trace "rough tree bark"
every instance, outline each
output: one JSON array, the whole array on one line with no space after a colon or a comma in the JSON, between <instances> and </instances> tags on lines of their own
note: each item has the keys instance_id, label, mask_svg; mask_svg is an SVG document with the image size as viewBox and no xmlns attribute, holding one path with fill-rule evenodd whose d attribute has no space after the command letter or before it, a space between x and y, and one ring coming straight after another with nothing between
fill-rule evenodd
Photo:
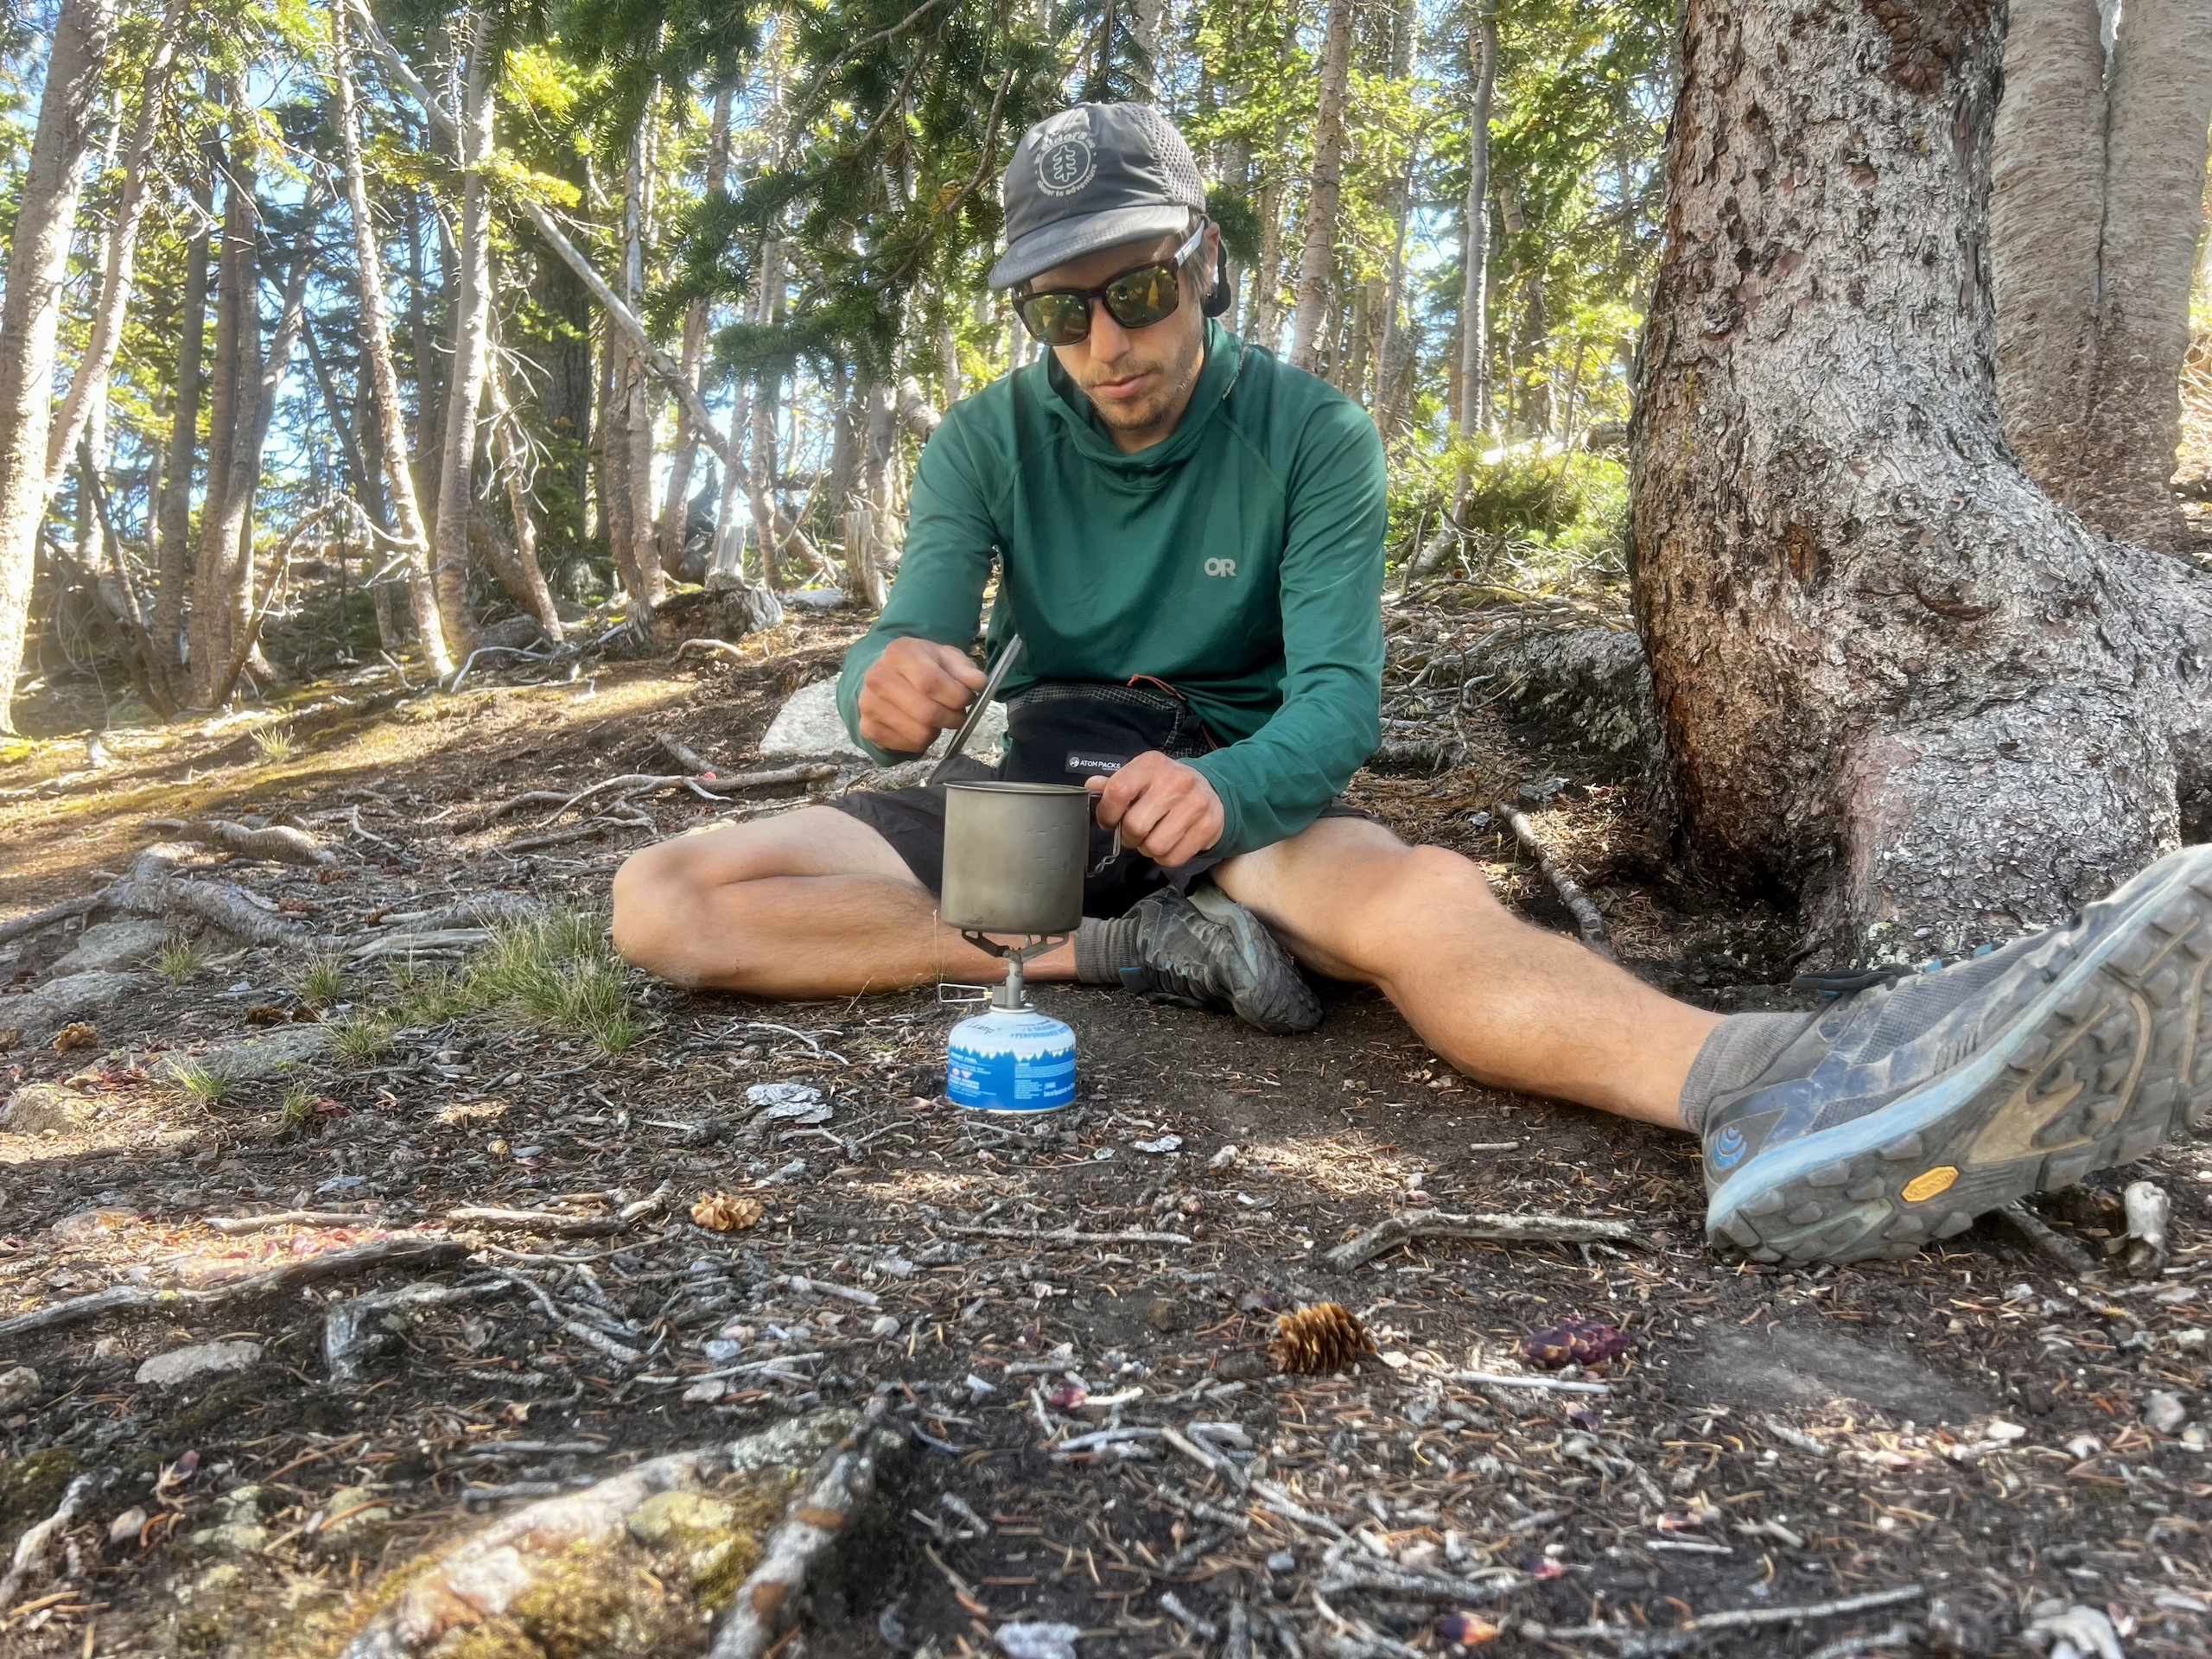
<instances>
[{"instance_id":1,"label":"rough tree bark","mask_svg":"<svg viewBox=\"0 0 2212 1659\"><path fill-rule=\"evenodd\" d=\"M1289 361L1294 366L1317 372L1323 341L1323 323L1335 262L1335 236L1342 179L1344 118L1356 0L1332 0L1328 10L1320 68L1319 101L1297 283Z\"/></svg>"},{"instance_id":2,"label":"rough tree bark","mask_svg":"<svg viewBox=\"0 0 2212 1659\"><path fill-rule=\"evenodd\" d=\"M2180 435L2179 372L2185 353L2212 112L2212 0L2128 0L2108 56L2096 0L2018 0L2004 50L2005 95L1996 118L1991 223L1999 391L2006 434L2031 477L2101 531L2165 551L2179 551L2188 537L2171 484Z\"/></svg>"},{"instance_id":3,"label":"rough tree bark","mask_svg":"<svg viewBox=\"0 0 2212 1659\"><path fill-rule=\"evenodd\" d=\"M148 181L178 41L189 6L187 0L167 0L153 51L145 69L121 188L105 249L100 290L94 308L91 332L49 437L45 493L49 503L58 492L79 436L104 405L107 381L130 301L137 234L148 201Z\"/></svg>"},{"instance_id":4,"label":"rough tree bark","mask_svg":"<svg viewBox=\"0 0 2212 1659\"><path fill-rule=\"evenodd\" d=\"M395 359L379 251L354 113L348 29L343 13L334 8L331 22L333 43L333 121L340 136L343 170L359 273L359 320L364 376L372 387L377 421L376 448L382 456L391 518L408 567L410 612L423 657L435 676L442 678L454 671L430 576L429 537L421 509Z\"/></svg>"},{"instance_id":5,"label":"rough tree bark","mask_svg":"<svg viewBox=\"0 0 2212 1659\"><path fill-rule=\"evenodd\" d=\"M511 405L496 348L487 362L486 386L496 463L505 484L513 524L513 572L501 574L513 597L529 610L553 644L563 643L565 632L538 556L531 494L532 467L526 433Z\"/></svg>"},{"instance_id":6,"label":"rough tree bark","mask_svg":"<svg viewBox=\"0 0 2212 1659\"><path fill-rule=\"evenodd\" d=\"M1464 210L1464 270L1460 312L1461 334L1458 374L1459 434L1463 442L1471 444L1488 423L1488 298L1490 125L1496 78L1498 39L1496 17L1486 4L1471 26L1473 88L1468 121L1470 165ZM1458 489L1464 493L1467 484L1463 470Z\"/></svg>"},{"instance_id":7,"label":"rough tree bark","mask_svg":"<svg viewBox=\"0 0 2212 1659\"><path fill-rule=\"evenodd\" d=\"M183 666L182 624L190 560L191 505L202 398L210 238L206 228L213 212L212 181L220 155L203 146L202 171L194 188L193 200L200 232L189 242L178 329L170 435L156 536L156 580L150 630L155 652L173 696L181 690L176 681Z\"/></svg>"},{"instance_id":8,"label":"rough tree bark","mask_svg":"<svg viewBox=\"0 0 2212 1659\"><path fill-rule=\"evenodd\" d=\"M113 20L112 0L63 0L54 28L37 124L22 176L0 318L0 731L11 731L14 688L22 656L40 528L46 510L46 460L51 423L55 342L72 236Z\"/></svg>"},{"instance_id":9,"label":"rough tree bark","mask_svg":"<svg viewBox=\"0 0 2212 1659\"><path fill-rule=\"evenodd\" d=\"M2178 562L2090 536L2019 471L1999 431L1986 264L1986 200L2002 19L1984 3L1838 6L1830 0L1689 0L1682 90L1669 142L1671 198L1637 404L1632 522L1637 613L1694 858L1719 877L1800 893L1813 943L1831 957L1927 957L2057 918L2171 846L2201 803L2207 767L2208 583Z\"/></svg>"},{"instance_id":10,"label":"rough tree bark","mask_svg":"<svg viewBox=\"0 0 2212 1659\"><path fill-rule=\"evenodd\" d=\"M464 660L474 645L477 629L468 592L468 526L475 506L474 480L479 423L490 348L491 251L486 166L492 152L495 100L488 85L498 67L485 60L497 51L486 38L489 29L481 13L473 9L462 14L458 27L466 38L461 72L459 165L461 175L461 215L452 284L452 350L448 369L430 572L445 639L451 654Z\"/></svg>"},{"instance_id":11,"label":"rough tree bark","mask_svg":"<svg viewBox=\"0 0 2212 1659\"><path fill-rule=\"evenodd\" d=\"M664 573L676 570L681 559L688 519L691 477L700 439L687 404L679 404L669 479L658 531L659 565ZM726 88L716 95L710 120L704 181L704 194L709 201L725 195L730 151L731 92ZM707 302L702 298L692 300L686 309L679 365L689 384L703 391L702 374L709 318Z\"/></svg>"}]
</instances>

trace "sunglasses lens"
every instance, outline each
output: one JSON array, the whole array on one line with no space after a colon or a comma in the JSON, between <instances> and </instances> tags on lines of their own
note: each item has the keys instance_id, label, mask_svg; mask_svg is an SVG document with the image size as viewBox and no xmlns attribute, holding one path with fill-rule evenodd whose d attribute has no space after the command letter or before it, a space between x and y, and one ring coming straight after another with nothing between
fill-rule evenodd
<instances>
[{"instance_id":1,"label":"sunglasses lens","mask_svg":"<svg viewBox=\"0 0 2212 1659\"><path fill-rule=\"evenodd\" d=\"M1104 296L1107 308L1118 323L1125 328L1141 328L1158 323L1174 312L1179 301L1179 285L1174 268L1164 262L1125 274L1109 285Z\"/></svg>"},{"instance_id":2,"label":"sunglasses lens","mask_svg":"<svg viewBox=\"0 0 2212 1659\"><path fill-rule=\"evenodd\" d=\"M1050 346L1067 346L1078 342L1087 335L1089 325L1089 306L1082 296L1062 293L1047 293L1033 296L1021 302L1019 308L1023 322L1033 337Z\"/></svg>"}]
</instances>

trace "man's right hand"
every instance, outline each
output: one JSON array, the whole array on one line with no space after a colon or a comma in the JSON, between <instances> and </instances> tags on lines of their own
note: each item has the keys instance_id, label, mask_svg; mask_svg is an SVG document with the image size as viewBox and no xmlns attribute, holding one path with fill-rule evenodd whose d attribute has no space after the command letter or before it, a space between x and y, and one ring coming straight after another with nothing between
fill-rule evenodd
<instances>
[{"instance_id":1,"label":"man's right hand","mask_svg":"<svg viewBox=\"0 0 2212 1659\"><path fill-rule=\"evenodd\" d=\"M955 728L961 723L971 699L984 685L987 676L963 653L950 646L909 636L893 639L865 675L858 702L860 734L869 742L893 753L915 753L926 749L940 731Z\"/></svg>"}]
</instances>

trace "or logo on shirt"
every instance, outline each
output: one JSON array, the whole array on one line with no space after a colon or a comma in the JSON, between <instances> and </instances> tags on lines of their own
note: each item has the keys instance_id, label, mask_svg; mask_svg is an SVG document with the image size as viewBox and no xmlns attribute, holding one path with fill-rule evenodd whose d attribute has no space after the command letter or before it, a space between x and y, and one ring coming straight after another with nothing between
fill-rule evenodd
<instances>
[{"instance_id":1,"label":"or logo on shirt","mask_svg":"<svg viewBox=\"0 0 2212 1659\"><path fill-rule=\"evenodd\" d=\"M1096 174L1096 154L1087 134L1079 132L1062 136L1038 153L1037 165L1039 187L1047 195L1065 196L1077 193L1090 182Z\"/></svg>"},{"instance_id":2,"label":"or logo on shirt","mask_svg":"<svg viewBox=\"0 0 2212 1659\"><path fill-rule=\"evenodd\" d=\"M1211 577L1233 578L1236 573L1236 562L1232 559L1216 557L1205 560L1204 566L1205 574Z\"/></svg>"}]
</instances>

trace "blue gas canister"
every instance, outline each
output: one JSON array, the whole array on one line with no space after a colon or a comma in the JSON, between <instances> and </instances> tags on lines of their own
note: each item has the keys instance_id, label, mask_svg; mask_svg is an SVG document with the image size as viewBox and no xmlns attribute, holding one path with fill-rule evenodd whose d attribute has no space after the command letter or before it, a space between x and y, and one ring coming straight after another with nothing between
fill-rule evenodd
<instances>
[{"instance_id":1,"label":"blue gas canister","mask_svg":"<svg viewBox=\"0 0 2212 1659\"><path fill-rule=\"evenodd\" d=\"M976 1110L1007 1113L1042 1113L1066 1107L1075 1100L1077 1064L1075 1038L1071 1027L1027 1007L1007 1008L995 1006L953 1027L948 1045L947 1096L954 1104Z\"/></svg>"}]
</instances>

